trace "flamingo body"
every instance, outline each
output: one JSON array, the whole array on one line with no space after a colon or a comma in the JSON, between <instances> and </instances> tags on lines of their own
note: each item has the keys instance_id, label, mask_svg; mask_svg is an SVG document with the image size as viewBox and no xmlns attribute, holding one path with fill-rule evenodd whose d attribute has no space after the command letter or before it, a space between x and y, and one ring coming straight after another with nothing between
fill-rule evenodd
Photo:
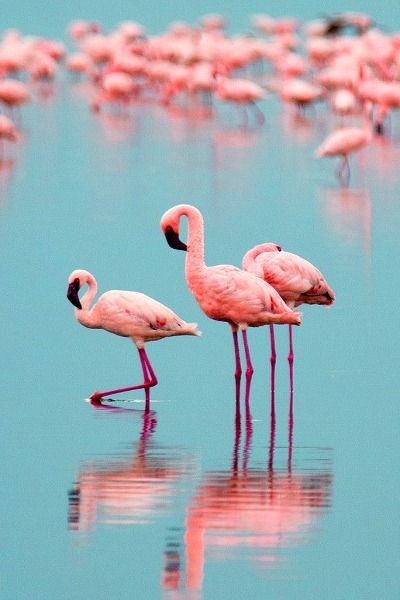
<instances>
[{"instance_id":1,"label":"flamingo body","mask_svg":"<svg viewBox=\"0 0 400 600\"><path fill-rule=\"evenodd\" d=\"M69 276L67 297L75 307L75 316L82 325L89 328L102 329L123 337L129 337L135 344L139 352L144 378L144 384L92 394L91 400L98 400L105 396L135 389L144 388L146 392L146 409L149 403L148 388L157 384L157 380L144 348L145 342L178 335L201 335L197 328L197 324L185 322L167 307L142 293L137 292L114 290L104 293L93 307L89 307L97 292L97 283L93 275L84 270L75 270ZM77 293L87 283L89 288L80 301Z\"/></svg>"},{"instance_id":2,"label":"flamingo body","mask_svg":"<svg viewBox=\"0 0 400 600\"><path fill-rule=\"evenodd\" d=\"M256 274L270 284L290 307L296 307L304 303L328 305L332 304L335 299L335 294L329 286L321 272L311 263L298 255L283 251L276 244L261 244L248 251L243 259L243 269Z\"/></svg>"},{"instance_id":3,"label":"flamingo body","mask_svg":"<svg viewBox=\"0 0 400 600\"><path fill-rule=\"evenodd\" d=\"M363 147L369 144L372 138L371 133L365 129L357 127L343 127L330 134L316 151L316 157L347 155L358 150Z\"/></svg>"}]
</instances>

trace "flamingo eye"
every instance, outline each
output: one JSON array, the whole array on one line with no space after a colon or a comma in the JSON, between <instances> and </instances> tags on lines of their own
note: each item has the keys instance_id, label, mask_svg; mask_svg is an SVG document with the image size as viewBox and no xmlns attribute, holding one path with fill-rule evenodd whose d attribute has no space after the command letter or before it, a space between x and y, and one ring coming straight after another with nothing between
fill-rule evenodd
<instances>
[{"instance_id":1,"label":"flamingo eye","mask_svg":"<svg viewBox=\"0 0 400 600\"><path fill-rule=\"evenodd\" d=\"M279 250L279 252L283 250L282 249L280 246L276 246L278 252Z\"/></svg>"}]
</instances>

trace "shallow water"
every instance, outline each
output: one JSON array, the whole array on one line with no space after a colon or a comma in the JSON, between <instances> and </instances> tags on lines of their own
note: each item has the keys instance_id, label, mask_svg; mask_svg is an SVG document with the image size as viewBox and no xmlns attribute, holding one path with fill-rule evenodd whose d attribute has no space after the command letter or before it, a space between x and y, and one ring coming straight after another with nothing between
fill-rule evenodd
<instances>
[{"instance_id":1,"label":"shallow water","mask_svg":"<svg viewBox=\"0 0 400 600\"><path fill-rule=\"evenodd\" d=\"M267 118L265 128L241 130L235 110L218 106L218 117L206 118L139 104L127 115L91 115L87 107L85 85L62 80L55 86L36 89L36 102L23 113L23 141L13 154L14 162L0 171L0 264L3 361L3 393L2 562L4 598L222 598L393 599L399 597L398 452L398 320L394 303L400 278L396 261L400 248L399 185L400 123L395 115L390 138L375 139L371 147L353 159L351 189L338 189L332 161L314 161L312 152L332 125L321 108L301 120L269 99L260 104ZM333 308L305 307L302 327L295 330L295 382L293 423L290 419L286 328L277 328L276 425L270 418L268 330L250 330L249 341L255 368L248 409L242 401L240 415L236 413L231 338L228 326L205 319L183 281L184 255L168 248L158 226L165 209L182 201L196 204L205 217L207 264L240 263L244 252L256 243L270 240L311 260L323 271L338 296ZM68 275L75 267L93 271L101 289L136 289L167 303L185 319L199 323L203 338L172 338L147 347L160 383L152 392L152 412L145 417L139 392L117 410L99 410L83 400L96 389L138 381L141 372L134 347L124 339L79 327L65 297Z\"/></svg>"}]
</instances>

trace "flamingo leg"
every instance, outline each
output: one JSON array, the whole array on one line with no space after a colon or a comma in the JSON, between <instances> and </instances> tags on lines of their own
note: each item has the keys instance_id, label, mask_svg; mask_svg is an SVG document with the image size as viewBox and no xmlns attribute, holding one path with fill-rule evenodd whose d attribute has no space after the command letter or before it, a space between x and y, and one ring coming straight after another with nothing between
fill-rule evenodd
<instances>
[{"instance_id":1,"label":"flamingo leg","mask_svg":"<svg viewBox=\"0 0 400 600\"><path fill-rule=\"evenodd\" d=\"M236 385L236 402L238 405L240 393L240 383L242 372L238 339L237 328L232 330L234 344L235 358L235 371L234 373Z\"/></svg>"},{"instance_id":2,"label":"flamingo leg","mask_svg":"<svg viewBox=\"0 0 400 600\"><path fill-rule=\"evenodd\" d=\"M246 369L246 380L251 380L254 371L249 350L247 336L247 331L243 328L242 333L244 346L246 361L247 368Z\"/></svg>"},{"instance_id":3,"label":"flamingo leg","mask_svg":"<svg viewBox=\"0 0 400 600\"><path fill-rule=\"evenodd\" d=\"M274 328L272 324L271 323L269 327L270 331L270 336L271 354L270 358L271 368L271 393L274 392L275 388L275 377L276 355L276 350L275 341Z\"/></svg>"},{"instance_id":4,"label":"flamingo leg","mask_svg":"<svg viewBox=\"0 0 400 600\"><path fill-rule=\"evenodd\" d=\"M158 381L153 370L144 348L139 348L138 350L143 373L144 382L138 385L104 391L97 391L90 396L90 401L97 401L104 397L118 394L139 389L144 389L148 392L150 387L157 385ZM146 394L146 410L148 410L150 397L149 399L149 393Z\"/></svg>"},{"instance_id":5,"label":"flamingo leg","mask_svg":"<svg viewBox=\"0 0 400 600\"><path fill-rule=\"evenodd\" d=\"M265 122L265 117L263 113L256 103L255 102L251 102L251 106L252 106L255 113L256 122L260 125L263 125Z\"/></svg>"},{"instance_id":6,"label":"flamingo leg","mask_svg":"<svg viewBox=\"0 0 400 600\"><path fill-rule=\"evenodd\" d=\"M340 182L342 186L346 187L349 185L350 177L350 169L349 160L347 155L343 155L342 159L336 172L336 175Z\"/></svg>"},{"instance_id":7,"label":"flamingo leg","mask_svg":"<svg viewBox=\"0 0 400 600\"><path fill-rule=\"evenodd\" d=\"M289 325L289 352L288 356L289 368L290 390L293 391L293 365L294 361L293 340L293 336L292 325Z\"/></svg>"},{"instance_id":8,"label":"flamingo leg","mask_svg":"<svg viewBox=\"0 0 400 600\"><path fill-rule=\"evenodd\" d=\"M288 431L288 472L290 473L292 470L292 460L293 438L294 417L293 404L293 390L290 391L289 406Z\"/></svg>"}]
</instances>

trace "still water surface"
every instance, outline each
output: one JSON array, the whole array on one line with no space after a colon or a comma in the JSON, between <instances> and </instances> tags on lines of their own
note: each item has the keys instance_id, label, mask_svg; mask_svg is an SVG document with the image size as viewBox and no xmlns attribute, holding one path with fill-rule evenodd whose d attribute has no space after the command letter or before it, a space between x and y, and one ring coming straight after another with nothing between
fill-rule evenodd
<instances>
[{"instance_id":1,"label":"still water surface","mask_svg":"<svg viewBox=\"0 0 400 600\"><path fill-rule=\"evenodd\" d=\"M2 484L2 598L118 598L213 599L219 598L392 599L399 597L398 357L398 318L395 300L400 277L396 259L400 250L399 172L400 126L395 116L390 138L376 139L369 149L355 158L351 189L337 189L331 161L315 162L312 152L333 125L322 111L300 120L269 99L261 104L268 120L264 128L244 131L235 126L236 112L220 107L217 119L200 119L150 105L135 105L129 115L91 115L87 108L85 85L62 81L53 88L37 88L36 102L23 113L23 140L12 165L0 172L0 248L3 379ZM295 331L294 423L290 423L286 328L277 328L276 425L270 419L268 330L250 330L249 340L255 365L249 408L236 413L230 328L206 319L187 290L184 279L184 255L167 247L158 225L164 210L181 201L196 204L206 219L206 262L240 264L242 255L257 242L272 241L311 260L322 269L338 296L333 308L305 307L302 327ZM65 296L68 274L76 267L93 271L101 289L141 290L167 304L187 320L199 322L203 338L172 338L147 347L161 384L152 393L152 412L144 416L139 392L119 410L98 410L83 400L96 389L137 381L140 372L134 347L126 340L78 326Z\"/></svg>"}]
</instances>

